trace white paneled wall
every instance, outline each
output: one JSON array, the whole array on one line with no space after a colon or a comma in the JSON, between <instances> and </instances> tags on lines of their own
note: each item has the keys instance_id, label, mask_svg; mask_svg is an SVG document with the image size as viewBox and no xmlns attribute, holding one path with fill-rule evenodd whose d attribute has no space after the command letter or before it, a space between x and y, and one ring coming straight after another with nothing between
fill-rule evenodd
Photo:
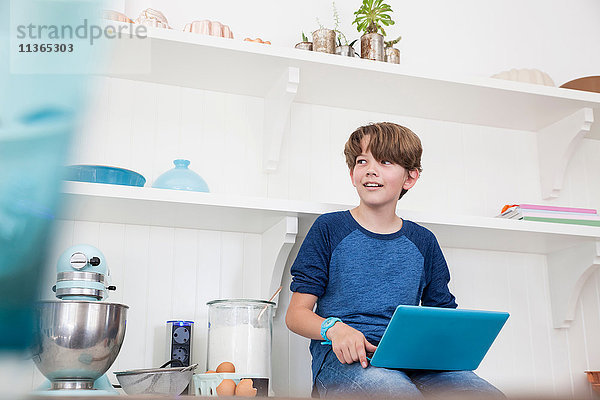
<instances>
[{"instance_id":1,"label":"white paneled wall","mask_svg":"<svg viewBox=\"0 0 600 400\"><path fill-rule=\"evenodd\" d=\"M424 148L422 177L414 189L401 200L402 208L493 217L505 203L527 202L600 208L600 141L584 140L567 171L564 194L552 202L540 199L536 136L531 133L300 104L292 104L290 136L284 137L279 170L267 176L262 169L263 99L108 78L96 78L98 90L85 121L83 132L76 138L70 162L113 165L140 171L147 179L147 187L179 157L191 160L190 168L205 178L212 192L339 203L357 203L357 196L351 186L342 147L352 130L366 122L388 120L408 126L421 137ZM206 301L221 297L256 297L260 283L254 271L260 264L260 235L76 221L58 221L43 297L51 297L55 262L59 254L73 243L88 243L99 247L107 257L117 291L110 299L130 306L126 338L121 352L111 371L156 366L166 360L165 320L176 318L195 320L194 360L205 365L207 313ZM451 287L461 307L510 311L510 319L478 372L508 394L551 394L592 398L583 370L600 368L600 276L597 272L587 281L578 304L576 320L570 329L552 329L545 256L445 248L452 275ZM289 299L289 264L299 248L297 242L288 261L275 320L273 367L275 394L282 396L308 396L310 392L310 358L307 340L287 331L283 320ZM43 378L36 372L32 384L37 385Z\"/></svg>"}]
</instances>

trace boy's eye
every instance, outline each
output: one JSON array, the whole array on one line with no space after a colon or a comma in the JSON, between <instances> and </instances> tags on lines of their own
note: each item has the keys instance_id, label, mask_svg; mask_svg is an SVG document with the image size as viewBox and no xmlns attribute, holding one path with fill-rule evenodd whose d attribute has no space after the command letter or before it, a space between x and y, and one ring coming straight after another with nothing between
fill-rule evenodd
<instances>
[{"instance_id":1,"label":"boy's eye","mask_svg":"<svg viewBox=\"0 0 600 400\"><path fill-rule=\"evenodd\" d=\"M391 162L386 160L382 160L381 163L386 165L390 165L392 164Z\"/></svg>"},{"instance_id":2,"label":"boy's eye","mask_svg":"<svg viewBox=\"0 0 600 400\"><path fill-rule=\"evenodd\" d=\"M356 164L362 164L366 163L366 160L362 159L357 159L356 162Z\"/></svg>"}]
</instances>

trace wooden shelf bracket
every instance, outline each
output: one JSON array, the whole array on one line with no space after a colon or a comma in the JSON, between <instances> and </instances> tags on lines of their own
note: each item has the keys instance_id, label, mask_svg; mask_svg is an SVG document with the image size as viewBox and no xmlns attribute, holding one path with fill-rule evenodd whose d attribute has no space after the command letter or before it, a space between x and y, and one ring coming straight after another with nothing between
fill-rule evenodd
<instances>
[{"instance_id":1,"label":"wooden shelf bracket","mask_svg":"<svg viewBox=\"0 0 600 400\"><path fill-rule=\"evenodd\" d=\"M296 67L288 67L270 89L265 98L264 107L264 143L263 147L264 155L263 165L266 172L271 172L276 171L278 167L283 136L289 133L290 125L289 121L291 105L296 95L299 83L300 70Z\"/></svg>"},{"instance_id":2,"label":"wooden shelf bracket","mask_svg":"<svg viewBox=\"0 0 600 400\"><path fill-rule=\"evenodd\" d=\"M555 328L568 328L574 319L578 299L581 291L588 277L596 270L600 267L600 239L578 245L574 247L548 254L547 259L550 299L552 311L553 323Z\"/></svg>"},{"instance_id":3,"label":"wooden shelf bracket","mask_svg":"<svg viewBox=\"0 0 600 400\"><path fill-rule=\"evenodd\" d=\"M283 217L280 221L262 234L262 239L261 252L262 250L261 282L265 282L264 286L261 284L261 299L269 299L274 292L278 289L281 284L284 268L291 250L296 241L296 237L298 233L298 217Z\"/></svg>"},{"instance_id":4,"label":"wooden shelf bracket","mask_svg":"<svg viewBox=\"0 0 600 400\"><path fill-rule=\"evenodd\" d=\"M581 141L590 131L594 118L592 108L582 108L569 116L539 131L537 136L538 140L538 151L542 191L543 199L558 198L563 185L565 171L574 153L579 146Z\"/></svg>"}]
</instances>

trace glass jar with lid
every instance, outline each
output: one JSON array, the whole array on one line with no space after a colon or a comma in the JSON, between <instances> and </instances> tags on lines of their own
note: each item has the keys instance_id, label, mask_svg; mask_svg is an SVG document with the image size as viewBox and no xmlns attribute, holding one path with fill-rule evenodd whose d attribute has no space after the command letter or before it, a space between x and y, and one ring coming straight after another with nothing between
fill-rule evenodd
<instances>
[{"instance_id":1,"label":"glass jar with lid","mask_svg":"<svg viewBox=\"0 0 600 400\"><path fill-rule=\"evenodd\" d=\"M223 362L230 362L234 364L236 373L257 378L271 378L271 353L273 318L273 309L275 303L263 300L241 299L226 299L224 300L214 300L207 303L209 307L208 323L207 360L207 370L214 370Z\"/></svg>"}]
</instances>

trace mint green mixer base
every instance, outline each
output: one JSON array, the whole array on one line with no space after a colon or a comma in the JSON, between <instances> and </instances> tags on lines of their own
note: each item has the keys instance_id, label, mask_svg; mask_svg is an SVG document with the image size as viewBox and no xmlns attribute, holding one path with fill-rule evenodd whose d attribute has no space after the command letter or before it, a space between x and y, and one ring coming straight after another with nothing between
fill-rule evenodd
<instances>
[{"instance_id":1,"label":"mint green mixer base","mask_svg":"<svg viewBox=\"0 0 600 400\"><path fill-rule=\"evenodd\" d=\"M50 390L51 384L49 380L46 381L35 390L35 395L62 396L88 396L86 395L95 396L112 396L119 395L119 391L115 390L106 375L103 375L94 382L94 390Z\"/></svg>"}]
</instances>

